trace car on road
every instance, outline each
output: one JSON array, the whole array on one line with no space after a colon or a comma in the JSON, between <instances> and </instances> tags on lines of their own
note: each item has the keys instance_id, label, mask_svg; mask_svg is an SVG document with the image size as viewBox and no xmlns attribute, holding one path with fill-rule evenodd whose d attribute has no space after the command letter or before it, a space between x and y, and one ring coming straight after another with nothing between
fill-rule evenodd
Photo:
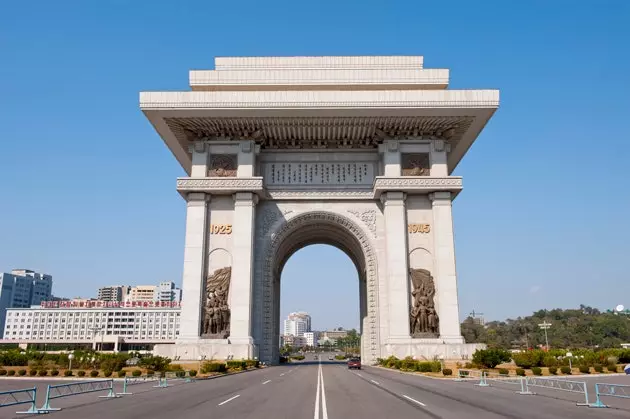
<instances>
[{"instance_id":1,"label":"car on road","mask_svg":"<svg viewBox=\"0 0 630 419\"><path fill-rule=\"evenodd\" d=\"M332 361L333 359L334 361L334 357L333 356L329 356L328 360Z\"/></svg>"},{"instance_id":2,"label":"car on road","mask_svg":"<svg viewBox=\"0 0 630 419\"><path fill-rule=\"evenodd\" d=\"M361 362L359 358L350 358L347 363L348 369L361 369Z\"/></svg>"}]
</instances>

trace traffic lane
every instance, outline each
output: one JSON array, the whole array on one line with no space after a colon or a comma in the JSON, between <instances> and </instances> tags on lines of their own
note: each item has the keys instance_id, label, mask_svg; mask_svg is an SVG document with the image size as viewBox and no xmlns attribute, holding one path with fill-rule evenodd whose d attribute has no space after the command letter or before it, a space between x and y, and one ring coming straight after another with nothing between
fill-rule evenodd
<instances>
[{"instance_id":1,"label":"traffic lane","mask_svg":"<svg viewBox=\"0 0 630 419\"><path fill-rule=\"evenodd\" d=\"M392 418L401 419L416 419L420 417L431 417L423 407L398 395L393 394L375 386L356 375L355 370L348 370L346 366L332 365L327 365L323 367L323 373L328 414L330 418L351 418L374 419Z\"/></svg>"},{"instance_id":2,"label":"traffic lane","mask_svg":"<svg viewBox=\"0 0 630 419\"><path fill-rule=\"evenodd\" d=\"M317 383L318 365L300 365L300 366L287 370L277 369L275 376L268 378L269 382L264 381L254 391L242 394L238 398L231 400L220 406L213 407L212 418L221 419L259 419L263 418L284 419L313 419Z\"/></svg>"},{"instance_id":3,"label":"traffic lane","mask_svg":"<svg viewBox=\"0 0 630 419\"><path fill-rule=\"evenodd\" d=\"M218 403L234 394L245 391L258 385L274 372L275 368L267 368L209 380L201 380L189 383L172 380L167 388L154 388L149 384L141 384L127 389L134 394L114 399L103 399L97 397L102 393L95 393L83 394L55 400L53 407L60 407L64 409L58 414L64 418L75 419L102 419L104 414L122 419L143 418L158 418L171 419L175 416L179 419L198 418L210 409L214 409Z\"/></svg>"},{"instance_id":4,"label":"traffic lane","mask_svg":"<svg viewBox=\"0 0 630 419\"><path fill-rule=\"evenodd\" d=\"M407 395L425 403L432 412L444 418L471 418L485 417L523 419L556 418L570 417L577 419L600 418L602 413L586 407L579 407L573 402L534 395L522 395L516 394L520 387L508 387L504 385L492 385L488 387L479 387L470 382L458 382L448 379L432 379L378 368L368 367L363 373L364 378L377 381L381 386L392 388L399 392L406 392ZM621 417L627 418L627 412L611 411L605 416L614 418Z\"/></svg>"}]
</instances>

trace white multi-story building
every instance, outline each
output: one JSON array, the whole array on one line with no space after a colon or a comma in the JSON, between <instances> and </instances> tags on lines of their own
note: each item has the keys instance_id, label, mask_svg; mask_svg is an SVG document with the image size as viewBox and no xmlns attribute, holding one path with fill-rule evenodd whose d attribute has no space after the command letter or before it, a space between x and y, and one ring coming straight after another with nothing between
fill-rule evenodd
<instances>
[{"instance_id":1,"label":"white multi-story building","mask_svg":"<svg viewBox=\"0 0 630 419\"><path fill-rule=\"evenodd\" d=\"M284 322L284 335L289 336L303 336L307 332L311 332L311 317L308 313L304 312L295 312L289 314L287 318Z\"/></svg>"},{"instance_id":2,"label":"white multi-story building","mask_svg":"<svg viewBox=\"0 0 630 419\"><path fill-rule=\"evenodd\" d=\"M177 288L174 282L170 281L160 282L160 283L156 292L156 301L181 301L181 289Z\"/></svg>"},{"instance_id":3,"label":"white multi-story building","mask_svg":"<svg viewBox=\"0 0 630 419\"><path fill-rule=\"evenodd\" d=\"M107 302L95 300L75 300L71 301L49 301L30 308L11 308L7 310L7 317L3 339L23 343L92 343L93 347L104 348L104 343L118 351L120 344L173 343L179 334L180 307L178 302Z\"/></svg>"},{"instance_id":4,"label":"white multi-story building","mask_svg":"<svg viewBox=\"0 0 630 419\"><path fill-rule=\"evenodd\" d=\"M38 305L42 301L50 299L52 294L52 275L38 273L27 269L15 269L10 273L0 273L0 330L3 330L5 325L6 309L11 308L25 308L34 305Z\"/></svg>"},{"instance_id":5,"label":"white multi-story building","mask_svg":"<svg viewBox=\"0 0 630 419\"><path fill-rule=\"evenodd\" d=\"M304 333L304 337L306 341L306 345L309 346L313 347L318 346L319 334L319 332L314 331L316 332L308 332Z\"/></svg>"}]
</instances>

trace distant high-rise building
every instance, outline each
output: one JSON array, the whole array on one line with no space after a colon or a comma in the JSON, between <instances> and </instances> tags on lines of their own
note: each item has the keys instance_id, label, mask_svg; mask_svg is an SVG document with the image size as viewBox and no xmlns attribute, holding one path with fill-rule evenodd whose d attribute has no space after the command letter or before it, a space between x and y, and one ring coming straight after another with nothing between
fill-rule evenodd
<instances>
[{"instance_id":1,"label":"distant high-rise building","mask_svg":"<svg viewBox=\"0 0 630 419\"><path fill-rule=\"evenodd\" d=\"M181 301L181 289L177 288L174 282L170 281L161 282L160 283L156 292L156 301L167 301L165 302Z\"/></svg>"},{"instance_id":2,"label":"distant high-rise building","mask_svg":"<svg viewBox=\"0 0 630 419\"><path fill-rule=\"evenodd\" d=\"M304 312L295 312L289 314L287 318L284 322L284 336L297 336L301 337L305 335L303 334L311 331L311 317L308 313Z\"/></svg>"},{"instance_id":3,"label":"distant high-rise building","mask_svg":"<svg viewBox=\"0 0 630 419\"><path fill-rule=\"evenodd\" d=\"M103 287L99 288L98 295L98 300L107 301L117 302L121 302L125 301L129 293L131 288L130 286L117 285L115 286L111 286Z\"/></svg>"},{"instance_id":4,"label":"distant high-rise building","mask_svg":"<svg viewBox=\"0 0 630 419\"><path fill-rule=\"evenodd\" d=\"M319 336L319 332L315 331L310 331L312 332L306 332L304 333L304 337L306 341L306 345L312 347L318 346Z\"/></svg>"},{"instance_id":5,"label":"distant high-rise building","mask_svg":"<svg viewBox=\"0 0 630 419\"><path fill-rule=\"evenodd\" d=\"M6 315L6 309L11 308L27 308L33 305L39 305L43 301L50 299L52 292L52 276L35 272L31 270L23 269L15 269L10 273L4 273L0 274L0 330L4 330Z\"/></svg>"}]
</instances>

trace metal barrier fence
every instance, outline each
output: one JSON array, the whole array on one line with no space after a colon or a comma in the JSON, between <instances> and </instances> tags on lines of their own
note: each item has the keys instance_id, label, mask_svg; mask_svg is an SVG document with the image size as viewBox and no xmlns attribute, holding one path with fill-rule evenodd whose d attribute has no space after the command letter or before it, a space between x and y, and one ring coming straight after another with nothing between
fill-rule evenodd
<instances>
[{"instance_id":1,"label":"metal barrier fence","mask_svg":"<svg viewBox=\"0 0 630 419\"><path fill-rule=\"evenodd\" d=\"M50 406L50 401L54 399L81 394L103 391L108 391L107 395L98 397L105 398L114 398L121 397L114 392L114 382L112 378L107 380L102 380L78 382L74 383L54 385L48 385L44 404L42 406L37 412L45 412L62 410L59 408L54 408Z\"/></svg>"},{"instance_id":2,"label":"metal barrier fence","mask_svg":"<svg viewBox=\"0 0 630 419\"><path fill-rule=\"evenodd\" d=\"M526 382L527 389L530 387L537 387L550 389L580 394L584 394L585 403L576 403L577 406L589 406L588 391L586 382L580 381L572 381L560 379L533 377L527 377Z\"/></svg>"},{"instance_id":3,"label":"metal barrier fence","mask_svg":"<svg viewBox=\"0 0 630 419\"><path fill-rule=\"evenodd\" d=\"M527 382L527 378L520 376L512 376L508 374L502 374L489 372L485 372L485 381L491 381L511 385L520 386L520 390L516 393L523 395L530 395L534 394L528 389Z\"/></svg>"},{"instance_id":4,"label":"metal barrier fence","mask_svg":"<svg viewBox=\"0 0 630 419\"><path fill-rule=\"evenodd\" d=\"M630 385L625 385L602 383L596 383L595 386L596 395L596 399L595 403L589 405L589 407L604 408L610 407L601 401L601 397L605 396L608 397L613 397L626 399L630 399Z\"/></svg>"},{"instance_id":5,"label":"metal barrier fence","mask_svg":"<svg viewBox=\"0 0 630 419\"><path fill-rule=\"evenodd\" d=\"M123 384L123 389L122 393L117 394L124 395L132 395L133 393L128 392L128 386L150 382L158 381L159 377L155 375L143 375L136 377L129 377L125 376Z\"/></svg>"},{"instance_id":6,"label":"metal barrier fence","mask_svg":"<svg viewBox=\"0 0 630 419\"><path fill-rule=\"evenodd\" d=\"M24 389L0 392L0 408L17 405L30 403L30 408L25 411L19 411L15 414L37 414L38 410L36 406L37 387Z\"/></svg>"}]
</instances>

